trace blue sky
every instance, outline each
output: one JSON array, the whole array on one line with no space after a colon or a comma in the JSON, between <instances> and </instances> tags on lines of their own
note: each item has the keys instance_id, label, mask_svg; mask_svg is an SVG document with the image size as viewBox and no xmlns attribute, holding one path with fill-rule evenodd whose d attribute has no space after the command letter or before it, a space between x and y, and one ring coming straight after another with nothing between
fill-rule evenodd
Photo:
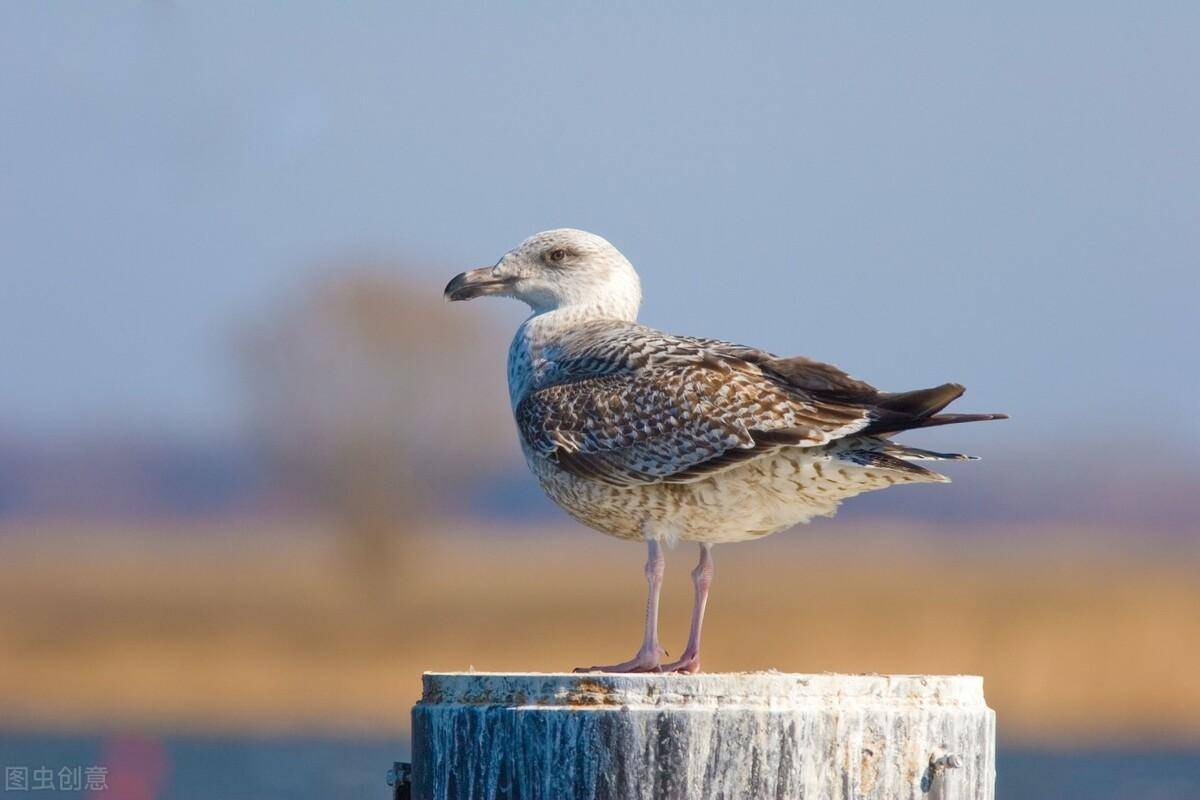
<instances>
[{"instance_id":1,"label":"blue sky","mask_svg":"<svg viewBox=\"0 0 1200 800\"><path fill-rule=\"evenodd\" d=\"M0 341L6 364L0 430L61 435L103 429L229 433L238 425L239 390L230 355L232 331L301 283L315 262L364 249L400 253L434 294L456 268L490 262L530 232L565 225L592 229L618 244L644 275L646 323L826 359L889 389L962 380L972 409L1011 411L1015 423L978 436L1131 438L1146 433L1200 439L1196 346L1200 300L1200 6L1089 4L972 9L938 4L852 11L775 5L683 7L512 5L113 3L7 3L0 7L0 106L5 110L0 159ZM503 325L516 325L519 309L495 307Z\"/></svg>"}]
</instances>

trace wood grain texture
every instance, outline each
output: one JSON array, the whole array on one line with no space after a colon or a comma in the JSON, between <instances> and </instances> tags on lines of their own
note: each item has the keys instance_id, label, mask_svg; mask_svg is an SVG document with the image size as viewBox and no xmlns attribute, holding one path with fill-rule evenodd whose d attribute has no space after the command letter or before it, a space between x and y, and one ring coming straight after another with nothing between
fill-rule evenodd
<instances>
[{"instance_id":1,"label":"wood grain texture","mask_svg":"<svg viewBox=\"0 0 1200 800\"><path fill-rule=\"evenodd\" d=\"M995 717L984 701L981 678L968 676L803 675L767 672L687 675L426 673L422 700L413 708L414 797L429 800L562 800L669 800L673 798L744 798L992 800L995 775Z\"/></svg>"}]
</instances>

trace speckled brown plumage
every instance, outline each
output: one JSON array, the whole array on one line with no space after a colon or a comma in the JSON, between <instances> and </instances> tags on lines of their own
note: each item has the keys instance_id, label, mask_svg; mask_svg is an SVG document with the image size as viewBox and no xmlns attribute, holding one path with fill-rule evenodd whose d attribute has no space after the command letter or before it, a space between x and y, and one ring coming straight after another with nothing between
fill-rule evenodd
<instances>
[{"instance_id":1,"label":"speckled brown plumage","mask_svg":"<svg viewBox=\"0 0 1200 800\"><path fill-rule=\"evenodd\" d=\"M871 431L937 424L937 412L963 391L953 384L912 393L885 394L829 365L802 358L787 358L717 340L671 335L624 320L554 320L554 335L543 338L542 321L535 317L519 332L509 366L517 387L514 412L527 459L548 494L578 519L595 528L627 539L652 535L701 541L729 541L757 537L834 511L840 501L857 493L900 483L945 481L944 477L911 462L917 459L957 459L965 457L900 447Z\"/></svg>"}]
</instances>

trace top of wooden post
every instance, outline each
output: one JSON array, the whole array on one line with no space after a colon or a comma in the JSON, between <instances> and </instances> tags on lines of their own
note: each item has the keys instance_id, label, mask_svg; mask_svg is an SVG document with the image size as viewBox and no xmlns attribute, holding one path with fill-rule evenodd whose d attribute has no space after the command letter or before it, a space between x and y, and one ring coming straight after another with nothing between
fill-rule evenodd
<instances>
[{"instance_id":1,"label":"top of wooden post","mask_svg":"<svg viewBox=\"0 0 1200 800\"><path fill-rule=\"evenodd\" d=\"M981 676L962 675L796 674L769 671L765 672L678 674L427 672L423 675L423 705L591 706L685 706L766 707L852 703L856 705L945 706L986 709Z\"/></svg>"}]
</instances>

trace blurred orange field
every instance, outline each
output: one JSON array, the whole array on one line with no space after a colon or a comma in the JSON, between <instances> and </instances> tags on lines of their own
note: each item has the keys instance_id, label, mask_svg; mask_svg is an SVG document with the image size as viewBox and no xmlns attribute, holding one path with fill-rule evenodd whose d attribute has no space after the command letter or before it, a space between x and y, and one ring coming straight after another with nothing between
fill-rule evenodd
<instances>
[{"instance_id":1,"label":"blurred orange field","mask_svg":"<svg viewBox=\"0 0 1200 800\"><path fill-rule=\"evenodd\" d=\"M390 597L371 596L338 556L336 540L310 524L225 523L188 529L101 531L67 525L15 527L0 532L0 716L9 729L266 732L405 733L422 670L558 670L628 657L638 644L644 598L641 548L568 526L532 531L458 519L410 532ZM719 547L704 653L705 670L981 673L1004 740L1192 744L1200 741L1200 547L1182 537L1172 546L1138 549L1130 532L997 527L950 538L884 522L852 527L846 521L797 529L758 543ZM669 554L662 623L666 648L679 649L685 639L694 546L681 545Z\"/></svg>"}]
</instances>

